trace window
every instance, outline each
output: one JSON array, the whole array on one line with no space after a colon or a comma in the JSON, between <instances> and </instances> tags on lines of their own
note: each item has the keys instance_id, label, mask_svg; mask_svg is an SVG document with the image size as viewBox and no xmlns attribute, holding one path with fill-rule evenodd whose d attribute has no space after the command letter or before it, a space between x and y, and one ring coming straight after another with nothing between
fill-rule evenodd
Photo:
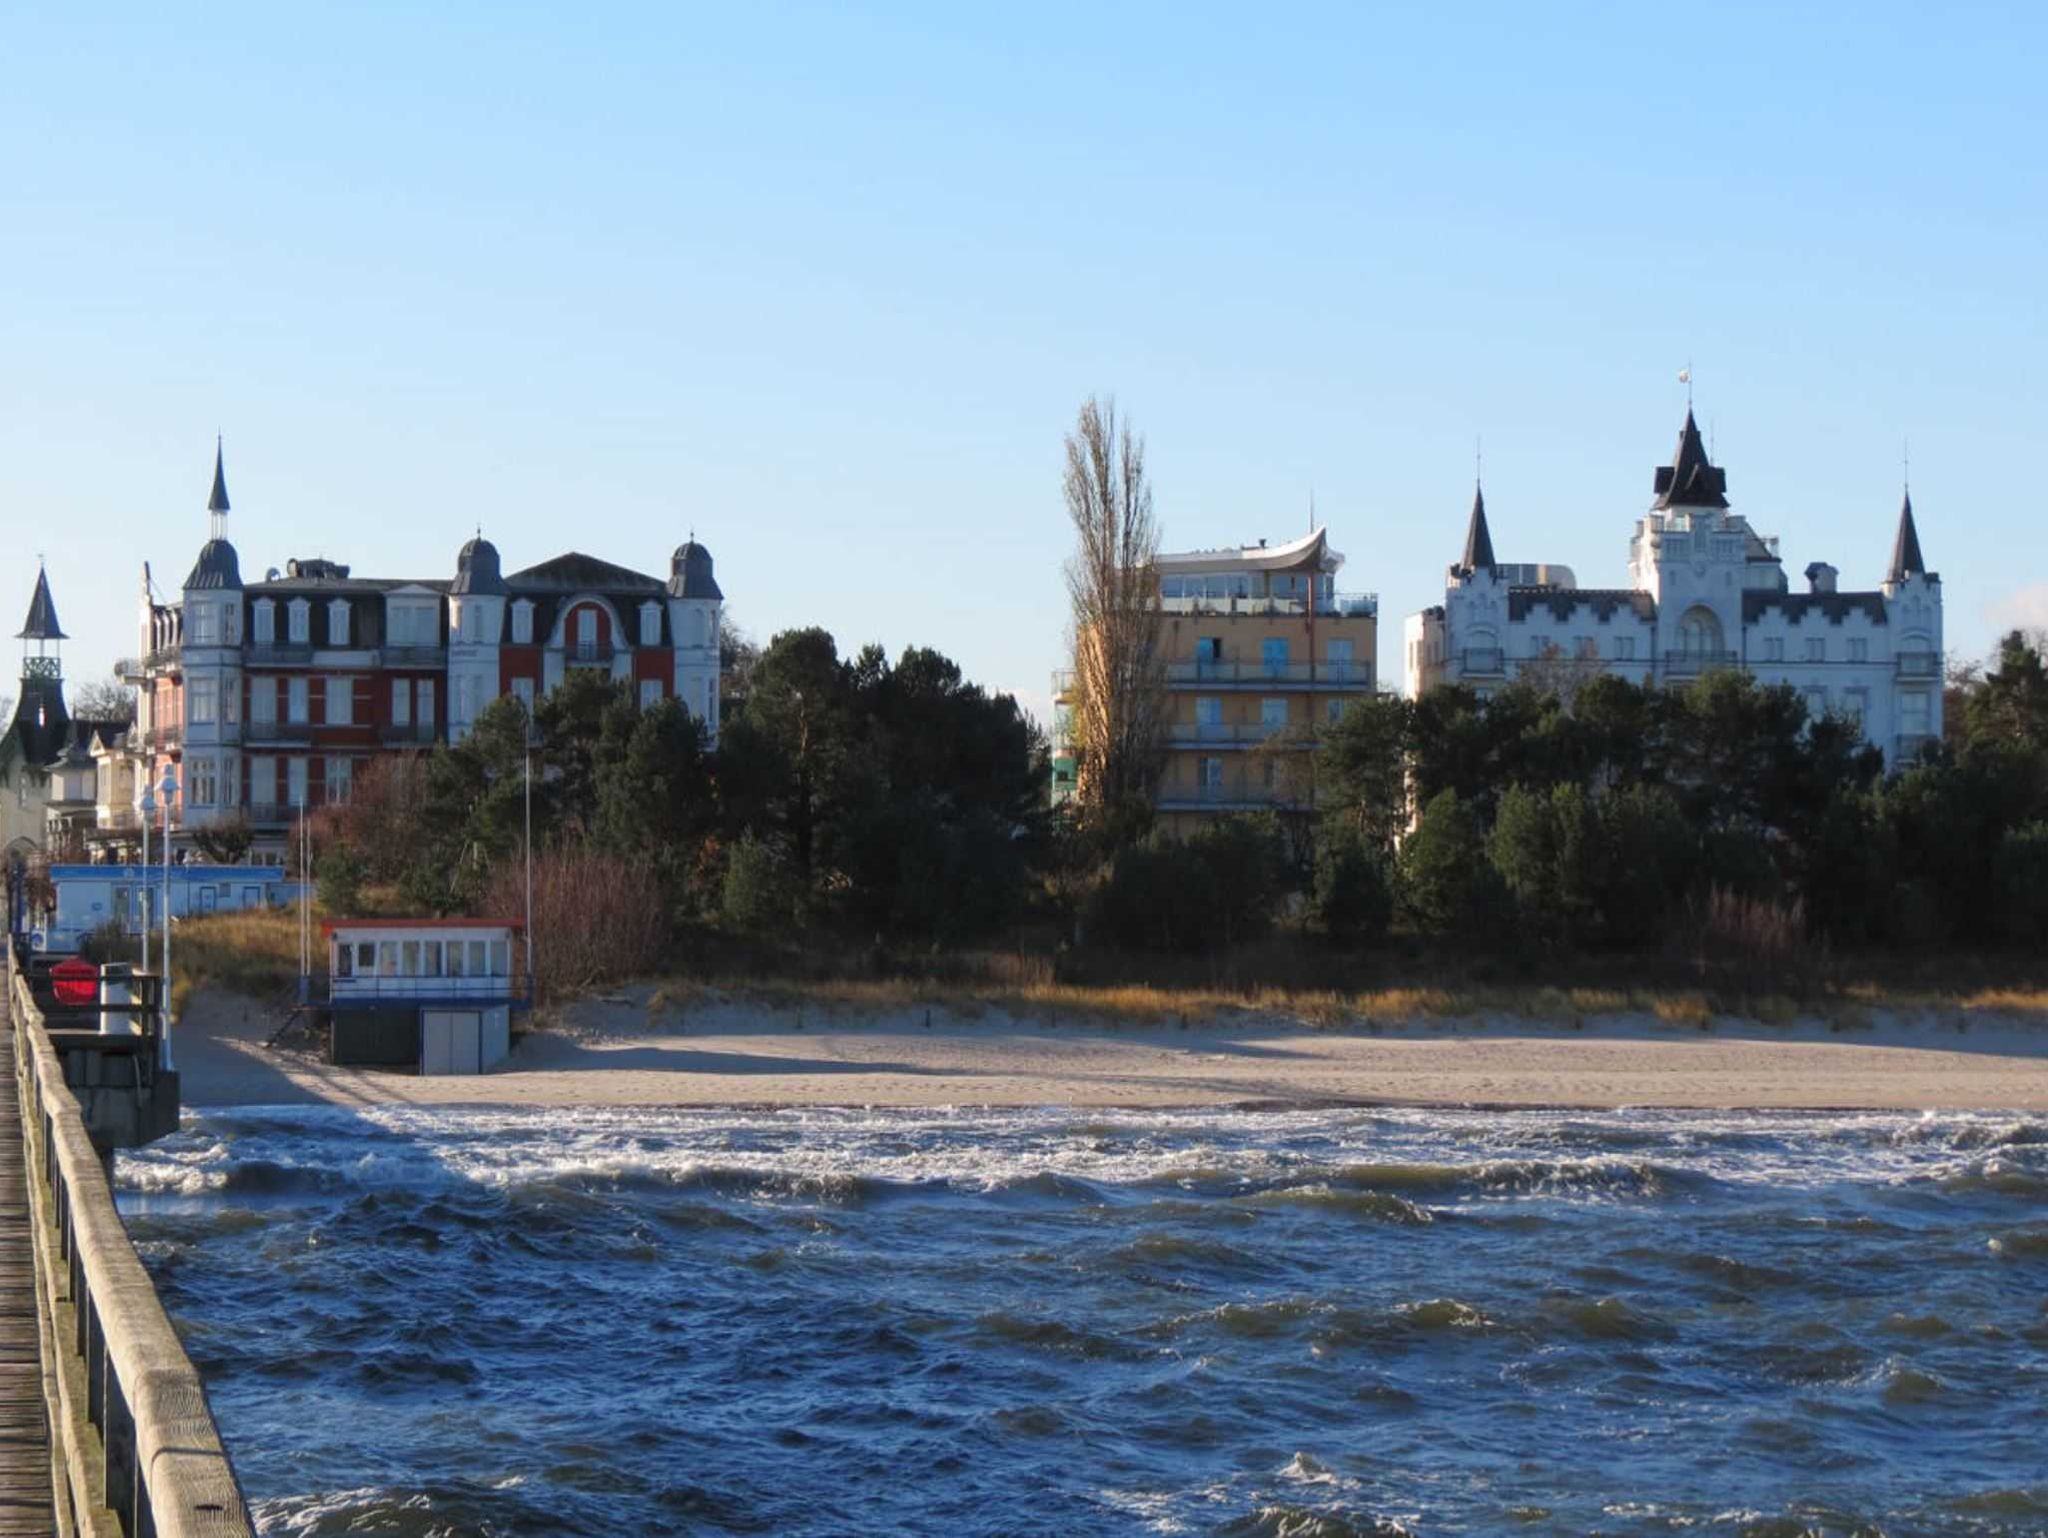
<instances>
[{"instance_id":1,"label":"window","mask_svg":"<svg viewBox=\"0 0 2048 1538\"><path fill-rule=\"evenodd\" d=\"M325 799L330 805L348 801L352 785L352 759L345 757L328 757L325 763Z\"/></svg>"},{"instance_id":2,"label":"window","mask_svg":"<svg viewBox=\"0 0 2048 1538\"><path fill-rule=\"evenodd\" d=\"M576 615L575 645L579 655L585 657L595 657L598 645L598 612L594 609L586 607L579 610Z\"/></svg>"},{"instance_id":3,"label":"window","mask_svg":"<svg viewBox=\"0 0 2048 1538\"><path fill-rule=\"evenodd\" d=\"M1848 641L1848 648L1849 662L1868 662L1868 640L1861 638L1853 638Z\"/></svg>"},{"instance_id":4,"label":"window","mask_svg":"<svg viewBox=\"0 0 2048 1538\"><path fill-rule=\"evenodd\" d=\"M258 599L253 606L253 638L256 644L268 646L275 643L275 605L271 599Z\"/></svg>"},{"instance_id":5,"label":"window","mask_svg":"<svg viewBox=\"0 0 2048 1538\"><path fill-rule=\"evenodd\" d=\"M186 708L187 724L212 724L217 718L217 681L211 678L193 678L188 681Z\"/></svg>"},{"instance_id":6,"label":"window","mask_svg":"<svg viewBox=\"0 0 2048 1538\"><path fill-rule=\"evenodd\" d=\"M1219 727L1222 721L1221 702L1220 697L1197 697L1195 701L1195 718L1198 725L1204 727Z\"/></svg>"},{"instance_id":7,"label":"window","mask_svg":"<svg viewBox=\"0 0 2048 1538\"><path fill-rule=\"evenodd\" d=\"M188 606L186 630L188 644L196 646L209 646L216 643L216 611L211 603L195 602Z\"/></svg>"},{"instance_id":8,"label":"window","mask_svg":"<svg viewBox=\"0 0 2048 1538\"><path fill-rule=\"evenodd\" d=\"M436 706L436 686L433 680L420 680L415 683L415 717L419 725L431 732L437 725Z\"/></svg>"},{"instance_id":9,"label":"window","mask_svg":"<svg viewBox=\"0 0 2048 1538\"><path fill-rule=\"evenodd\" d=\"M1805 647L1805 660L1815 663L1826 661L1826 641L1824 637L1811 637L1806 640Z\"/></svg>"},{"instance_id":10,"label":"window","mask_svg":"<svg viewBox=\"0 0 2048 1538\"><path fill-rule=\"evenodd\" d=\"M399 975L399 944L394 941L383 941L378 944L378 972L380 976L391 977Z\"/></svg>"},{"instance_id":11,"label":"window","mask_svg":"<svg viewBox=\"0 0 2048 1538\"><path fill-rule=\"evenodd\" d=\"M1768 661L1783 661L1785 654L1785 643L1783 637L1772 637L1764 640L1764 659Z\"/></svg>"},{"instance_id":12,"label":"window","mask_svg":"<svg viewBox=\"0 0 2048 1538\"><path fill-rule=\"evenodd\" d=\"M239 802L240 776L238 756L232 754L224 754L220 762L219 804L224 807L234 808Z\"/></svg>"},{"instance_id":13,"label":"window","mask_svg":"<svg viewBox=\"0 0 2048 1538\"><path fill-rule=\"evenodd\" d=\"M640 628L639 639L641 646L657 646L660 638L660 612L658 606L652 603L642 604L639 613Z\"/></svg>"},{"instance_id":14,"label":"window","mask_svg":"<svg viewBox=\"0 0 2048 1538\"><path fill-rule=\"evenodd\" d=\"M409 939L400 942L401 959L400 964L401 975L410 977L420 975L420 942L415 939Z\"/></svg>"},{"instance_id":15,"label":"window","mask_svg":"<svg viewBox=\"0 0 2048 1538\"><path fill-rule=\"evenodd\" d=\"M345 647L350 645L350 605L346 599L333 599L328 606L328 644L332 647Z\"/></svg>"},{"instance_id":16,"label":"window","mask_svg":"<svg viewBox=\"0 0 2048 1538\"><path fill-rule=\"evenodd\" d=\"M335 952L334 973L337 978L352 978L354 971L353 963L355 947L347 942L336 945Z\"/></svg>"},{"instance_id":17,"label":"window","mask_svg":"<svg viewBox=\"0 0 2048 1538\"><path fill-rule=\"evenodd\" d=\"M659 679L644 679L639 682L639 704L643 711L650 709L661 701L662 695L662 685Z\"/></svg>"},{"instance_id":18,"label":"window","mask_svg":"<svg viewBox=\"0 0 2048 1538\"><path fill-rule=\"evenodd\" d=\"M224 606L223 613L224 625L223 634L226 645L237 646L241 643L242 617L240 602L230 601Z\"/></svg>"},{"instance_id":19,"label":"window","mask_svg":"<svg viewBox=\"0 0 2048 1538\"><path fill-rule=\"evenodd\" d=\"M1287 671L1289 656L1289 640L1284 637L1264 637L1261 642L1261 661L1267 677L1284 677Z\"/></svg>"},{"instance_id":20,"label":"window","mask_svg":"<svg viewBox=\"0 0 2048 1538\"><path fill-rule=\"evenodd\" d=\"M290 602L288 610L289 639L292 645L307 645L310 637L310 603L303 599L295 599Z\"/></svg>"},{"instance_id":21,"label":"window","mask_svg":"<svg viewBox=\"0 0 2048 1538\"><path fill-rule=\"evenodd\" d=\"M1616 659L1626 661L1634 659L1635 651L1635 637L1617 637L1614 644L1614 654Z\"/></svg>"},{"instance_id":22,"label":"window","mask_svg":"<svg viewBox=\"0 0 2048 1538\"><path fill-rule=\"evenodd\" d=\"M324 700L325 709L324 714L325 723L329 725L351 725L352 721L353 680L345 676L330 676L325 679Z\"/></svg>"},{"instance_id":23,"label":"window","mask_svg":"<svg viewBox=\"0 0 2048 1538\"><path fill-rule=\"evenodd\" d=\"M458 940L451 940L446 943L446 975L459 978L467 975L465 942Z\"/></svg>"},{"instance_id":24,"label":"window","mask_svg":"<svg viewBox=\"0 0 2048 1538\"><path fill-rule=\"evenodd\" d=\"M1597 659L1599 654L1597 638L1590 636L1580 636L1575 638L1575 644L1576 656L1581 659Z\"/></svg>"},{"instance_id":25,"label":"window","mask_svg":"<svg viewBox=\"0 0 2048 1538\"><path fill-rule=\"evenodd\" d=\"M529 600L521 599L514 602L511 612L511 632L513 642L520 644L531 644L533 637L533 605Z\"/></svg>"},{"instance_id":26,"label":"window","mask_svg":"<svg viewBox=\"0 0 2048 1538\"><path fill-rule=\"evenodd\" d=\"M1327 718L1329 722L1335 723L1341 720L1347 702L1340 698L1332 697L1327 702Z\"/></svg>"},{"instance_id":27,"label":"window","mask_svg":"<svg viewBox=\"0 0 2048 1538\"><path fill-rule=\"evenodd\" d=\"M469 674L456 677L454 702L456 713L456 719L466 725L474 721L477 711L477 679Z\"/></svg>"},{"instance_id":28,"label":"window","mask_svg":"<svg viewBox=\"0 0 2048 1538\"><path fill-rule=\"evenodd\" d=\"M1683 655L1692 658L1717 656L1722 650L1722 629L1719 619L1713 611L1703 606L1694 606L1685 613L1680 624L1680 648Z\"/></svg>"},{"instance_id":29,"label":"window","mask_svg":"<svg viewBox=\"0 0 2048 1538\"><path fill-rule=\"evenodd\" d=\"M518 699L530 717L533 711L535 698L535 680L529 677L516 677L511 680L511 692Z\"/></svg>"},{"instance_id":30,"label":"window","mask_svg":"<svg viewBox=\"0 0 2048 1538\"><path fill-rule=\"evenodd\" d=\"M442 942L438 940L428 940L421 943L421 976L438 978L443 975L443 949Z\"/></svg>"},{"instance_id":31,"label":"window","mask_svg":"<svg viewBox=\"0 0 2048 1538\"><path fill-rule=\"evenodd\" d=\"M1198 783L1202 789L1210 791L1220 790L1223 783L1223 760L1219 757L1203 757L1197 761Z\"/></svg>"},{"instance_id":32,"label":"window","mask_svg":"<svg viewBox=\"0 0 2048 1538\"><path fill-rule=\"evenodd\" d=\"M489 975L502 977L509 976L509 947L506 941L491 941L488 946L489 960Z\"/></svg>"},{"instance_id":33,"label":"window","mask_svg":"<svg viewBox=\"0 0 2048 1538\"><path fill-rule=\"evenodd\" d=\"M1261 725L1268 733L1285 728L1288 723L1288 701L1284 698L1269 697L1261 700L1260 713Z\"/></svg>"},{"instance_id":34,"label":"window","mask_svg":"<svg viewBox=\"0 0 2048 1538\"><path fill-rule=\"evenodd\" d=\"M188 766L187 800L189 805L197 807L214 805L217 799L217 769L213 759L206 757L192 759Z\"/></svg>"},{"instance_id":35,"label":"window","mask_svg":"<svg viewBox=\"0 0 2048 1538\"><path fill-rule=\"evenodd\" d=\"M250 801L252 805L273 806L277 800L276 788L277 784L276 776L277 760L273 757L252 755L249 761L250 777Z\"/></svg>"},{"instance_id":36,"label":"window","mask_svg":"<svg viewBox=\"0 0 2048 1538\"><path fill-rule=\"evenodd\" d=\"M1826 714L1828 706L1828 696L1825 688L1819 687L1806 690L1805 699L1809 717L1816 719Z\"/></svg>"},{"instance_id":37,"label":"window","mask_svg":"<svg viewBox=\"0 0 2048 1538\"><path fill-rule=\"evenodd\" d=\"M1930 694L1920 691L1910 691L1899 695L1900 713L1900 726L1903 733L1916 736L1928 734L1930 722Z\"/></svg>"},{"instance_id":38,"label":"window","mask_svg":"<svg viewBox=\"0 0 2048 1538\"><path fill-rule=\"evenodd\" d=\"M415 602L387 602L387 640L393 645L434 647L438 642L436 609L428 604Z\"/></svg>"},{"instance_id":39,"label":"window","mask_svg":"<svg viewBox=\"0 0 2048 1538\"><path fill-rule=\"evenodd\" d=\"M393 679L392 684L391 709L391 721L394 726L409 726L411 718L412 689L410 682L404 679Z\"/></svg>"},{"instance_id":40,"label":"window","mask_svg":"<svg viewBox=\"0 0 2048 1538\"><path fill-rule=\"evenodd\" d=\"M290 806L305 806L308 794L308 760L303 757L294 757L287 760L287 801Z\"/></svg>"},{"instance_id":41,"label":"window","mask_svg":"<svg viewBox=\"0 0 2048 1538\"><path fill-rule=\"evenodd\" d=\"M230 724L238 724L241 718L241 687L239 679L228 681L221 694L222 720Z\"/></svg>"},{"instance_id":42,"label":"window","mask_svg":"<svg viewBox=\"0 0 2048 1538\"><path fill-rule=\"evenodd\" d=\"M1328 677L1337 680L1345 680L1351 677L1354 660L1354 642L1348 638L1330 640L1327 645L1327 661Z\"/></svg>"},{"instance_id":43,"label":"window","mask_svg":"<svg viewBox=\"0 0 2048 1538\"><path fill-rule=\"evenodd\" d=\"M269 677L256 677L249 680L249 718L252 723L270 723L276 720L277 695L276 679Z\"/></svg>"},{"instance_id":44,"label":"window","mask_svg":"<svg viewBox=\"0 0 2048 1538\"><path fill-rule=\"evenodd\" d=\"M1199 665L1217 664L1222 661L1223 653L1221 637L1201 637L1196 640L1196 660Z\"/></svg>"},{"instance_id":45,"label":"window","mask_svg":"<svg viewBox=\"0 0 2048 1538\"><path fill-rule=\"evenodd\" d=\"M1861 727L1865 719L1868 705L1868 690L1861 688L1853 688L1845 691L1843 699L1843 710L1852 723Z\"/></svg>"}]
</instances>

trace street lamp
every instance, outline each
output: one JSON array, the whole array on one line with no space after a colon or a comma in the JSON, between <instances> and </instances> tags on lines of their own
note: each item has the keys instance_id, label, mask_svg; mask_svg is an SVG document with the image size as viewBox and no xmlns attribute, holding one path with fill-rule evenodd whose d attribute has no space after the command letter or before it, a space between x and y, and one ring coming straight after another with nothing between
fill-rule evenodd
<instances>
[{"instance_id":1,"label":"street lamp","mask_svg":"<svg viewBox=\"0 0 2048 1538\"><path fill-rule=\"evenodd\" d=\"M156 802L152 786L145 780L142 787L140 803L141 853L141 868L143 875L139 888L141 912L141 969L145 974L149 971L150 933L152 927L149 842L150 826L156 810Z\"/></svg>"},{"instance_id":2,"label":"street lamp","mask_svg":"<svg viewBox=\"0 0 2048 1538\"><path fill-rule=\"evenodd\" d=\"M528 1009L536 1007L532 883L532 825L531 821L532 757L541 740L537 722L529 707L524 742L525 898L525 942L527 993Z\"/></svg>"},{"instance_id":3,"label":"street lamp","mask_svg":"<svg viewBox=\"0 0 2048 1538\"><path fill-rule=\"evenodd\" d=\"M163 993L161 1006L163 1054L163 1066L166 1071L174 1071L171 1041L173 1018L172 1002L171 929L172 908L170 887L171 861L170 829L172 808L180 788L175 765L167 763L158 786L163 819L162 839L163 849L162 933Z\"/></svg>"}]
</instances>

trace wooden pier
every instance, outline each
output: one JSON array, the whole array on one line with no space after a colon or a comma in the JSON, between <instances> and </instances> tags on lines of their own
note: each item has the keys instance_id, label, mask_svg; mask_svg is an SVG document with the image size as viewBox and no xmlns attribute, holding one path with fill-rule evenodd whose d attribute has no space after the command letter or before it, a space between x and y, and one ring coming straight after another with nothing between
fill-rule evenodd
<instances>
[{"instance_id":1,"label":"wooden pier","mask_svg":"<svg viewBox=\"0 0 2048 1538\"><path fill-rule=\"evenodd\" d=\"M15 1093L16 1047L10 988L0 987L0 1096L0 1538L31 1534L49 1538L56 1525L38 1287L19 1100Z\"/></svg>"}]
</instances>

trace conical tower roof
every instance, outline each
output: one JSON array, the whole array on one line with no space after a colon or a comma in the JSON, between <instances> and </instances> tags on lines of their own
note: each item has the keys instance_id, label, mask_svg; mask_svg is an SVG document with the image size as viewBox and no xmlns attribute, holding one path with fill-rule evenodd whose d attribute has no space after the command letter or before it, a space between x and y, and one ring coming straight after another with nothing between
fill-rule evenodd
<instances>
[{"instance_id":1,"label":"conical tower roof","mask_svg":"<svg viewBox=\"0 0 2048 1538\"><path fill-rule=\"evenodd\" d=\"M56 641L67 639L59 624L45 570L40 569L24 626L17 634L17 639L45 641Z\"/></svg>"},{"instance_id":2,"label":"conical tower roof","mask_svg":"<svg viewBox=\"0 0 2048 1538\"><path fill-rule=\"evenodd\" d=\"M1475 571L1493 567L1496 562L1483 500L1483 489L1475 483L1475 494L1463 552L1460 563L1466 570Z\"/></svg>"},{"instance_id":3,"label":"conical tower roof","mask_svg":"<svg viewBox=\"0 0 2048 1538\"><path fill-rule=\"evenodd\" d=\"M1692 411L1689 406L1672 464L1656 469L1653 489L1656 495L1653 507L1659 509L1685 507L1728 508L1725 471L1710 463Z\"/></svg>"},{"instance_id":4,"label":"conical tower roof","mask_svg":"<svg viewBox=\"0 0 2048 1538\"><path fill-rule=\"evenodd\" d=\"M1904 496L1888 576L1890 581L1899 582L1912 575L1927 576L1908 490Z\"/></svg>"},{"instance_id":5,"label":"conical tower roof","mask_svg":"<svg viewBox=\"0 0 2048 1538\"><path fill-rule=\"evenodd\" d=\"M210 513L223 514L231 510L224 477L224 457L222 443L217 438L216 468L207 508Z\"/></svg>"}]
</instances>

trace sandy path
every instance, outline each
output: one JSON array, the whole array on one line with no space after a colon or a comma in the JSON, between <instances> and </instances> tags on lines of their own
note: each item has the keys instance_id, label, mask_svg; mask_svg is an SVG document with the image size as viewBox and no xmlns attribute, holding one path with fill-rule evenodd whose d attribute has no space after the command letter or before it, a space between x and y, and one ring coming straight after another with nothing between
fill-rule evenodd
<instances>
[{"instance_id":1,"label":"sandy path","mask_svg":"<svg viewBox=\"0 0 2048 1538\"><path fill-rule=\"evenodd\" d=\"M1878 1013L1870 1027L1833 1032L1818 1022L1777 1028L1721 1020L1710 1033L1634 1016L1597 1017L1577 1031L1506 1019L1424 1022L1383 1030L1315 1030L1290 1021L1249 1019L1181 1027L1060 1024L990 1015L971 1020L911 1013L823 1015L740 1002L693 1006L686 1017L650 1021L641 998L576 1006L563 1029L530 1034L501 1069L477 1078L434 1078L328 1067L305 1055L264 1049L269 1027L244 1000L204 996L175 1041L188 1106L301 1103L577 1106L811 1104L929 1107L966 1105L1179 1106L1255 1102L1743 1108L2048 1109L2048 1022L1990 1015L1901 1018Z\"/></svg>"}]
</instances>

